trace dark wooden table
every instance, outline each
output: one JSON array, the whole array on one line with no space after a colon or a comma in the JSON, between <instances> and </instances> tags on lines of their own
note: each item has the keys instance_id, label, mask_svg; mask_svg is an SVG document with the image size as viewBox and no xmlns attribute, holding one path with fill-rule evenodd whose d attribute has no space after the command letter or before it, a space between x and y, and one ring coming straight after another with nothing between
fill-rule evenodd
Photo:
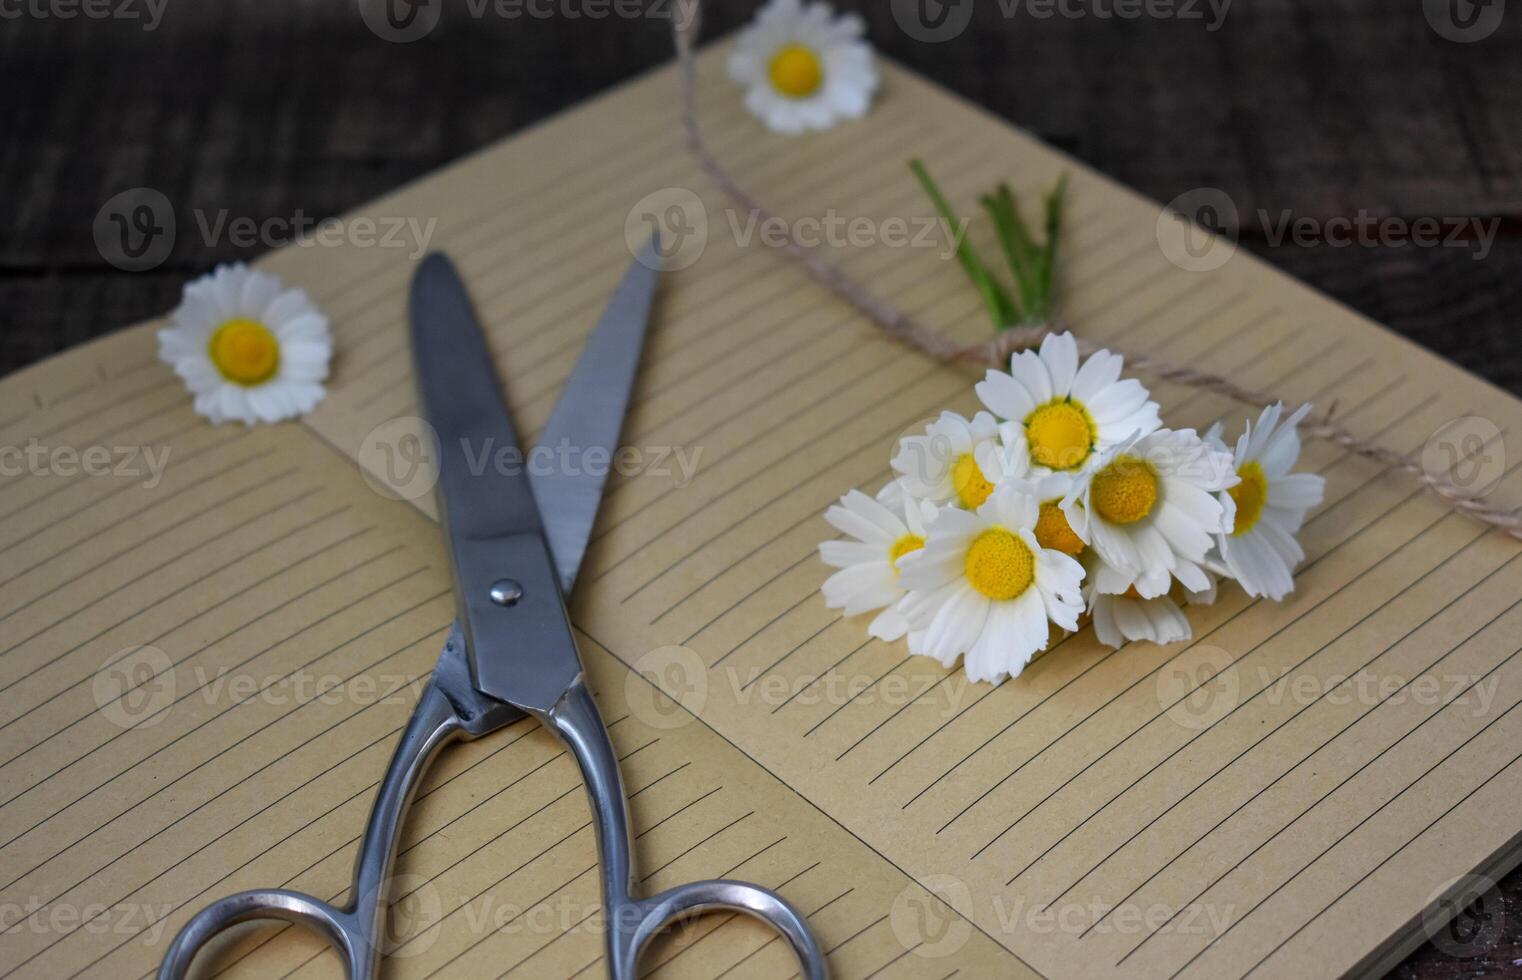
<instances>
[{"instance_id":1,"label":"dark wooden table","mask_svg":"<svg viewBox=\"0 0 1522 980\"><path fill-rule=\"evenodd\" d=\"M919 13L960 15L936 0L856 0L877 47L1157 200L1205 185L1223 189L1242 214L1240 237L1255 253L1514 393L1522 388L1522 13L1445 0L1236 0L1173 0L1165 17L1157 0L968 0L972 20L951 40L928 42ZM107 200L128 187L156 187L178 210L262 217L336 214L671 57L666 21L655 18L569 18L564 12L595 9L599 0L524 0L518 18L446 16L426 39L390 44L366 28L352 0L109 0L110 17L61 16L75 0L0 0L0 188L0 370L7 371L173 305L183 282L218 261L250 257L261 250L182 231L165 261L147 272L119 272L98 251L92 225ZM1399 968L1398 977L1447 978L1522 972L1522 875L1512 874L1482 914L1482 942L1428 944ZM1458 244L1425 247L1399 242L1391 229L1423 218L1499 231L1488 247L1474 233ZM1335 231L1299 241L1276 239L1285 213L1331 230L1330 218L1385 229L1373 242L1345 242ZM739 26L755 5L709 0L708 34ZM1451 40L1471 18L1470 41Z\"/></svg>"}]
</instances>

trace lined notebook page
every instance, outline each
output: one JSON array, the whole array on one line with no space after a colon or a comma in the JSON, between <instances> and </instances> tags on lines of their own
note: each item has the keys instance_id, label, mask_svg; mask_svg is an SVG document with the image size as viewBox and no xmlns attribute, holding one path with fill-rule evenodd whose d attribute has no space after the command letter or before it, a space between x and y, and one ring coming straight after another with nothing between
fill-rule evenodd
<instances>
[{"instance_id":1,"label":"lined notebook page","mask_svg":"<svg viewBox=\"0 0 1522 980\"><path fill-rule=\"evenodd\" d=\"M703 201L708 242L696 264L666 277L625 439L650 465L612 481L574 604L583 651L625 768L648 886L726 873L774 886L810 914L838 976L1318 976L1379 969L1419 939L1420 920L1469 870L1513 864L1519 780L1518 548L1419 495L1411 480L1324 444L1309 444L1302 464L1327 476L1327 502L1308 520L1298 593L1280 606L1226 590L1217 606L1193 610L1194 644L1104 651L1086 630L1057 644L1013 683L978 686L836 617L820 600L822 510L847 487L880 487L895 438L946 408L973 411L972 377L887 343L730 216L675 140L672 74L664 70L373 204L365 214L431 218L473 292L521 429L536 432L629 255L625 219L648 194L683 190ZM7 546L3 710L6 938L0 968L24 975L146 975L193 908L234 888L286 883L325 897L342 892L372 792L450 617L449 584L426 498L415 509L374 492L374 433L416 413L403 325L410 260L397 250L292 248L266 262L332 314L339 352L330 400L303 427L245 433L199 425L141 329L86 348L5 382L0 410L6 441L171 445L163 482L19 476L0 488L0 533ZM1072 173L1063 288L1070 321L1088 338L1193 364L1337 411L1352 430L1416 452L1454 418L1488 418L1496 435L1453 442L1515 504L1518 403L1239 254L1209 273L1171 265L1156 241L1157 208L890 65L880 103L868 120L802 141L766 135L744 114L712 54L702 59L707 134L721 157L783 215L920 219L931 215L904 162L920 154L963 210L1000 178L1032 193ZM600 968L592 846L574 767L527 721L443 756L408 824L399 868L396 975L596 975ZM972 338L987 335L977 297L942 251L880 244L830 250L856 277L926 321ZM646 956L652 972L699 976L785 975L789 956L754 923L709 916ZM223 945L207 972L331 976L336 961L298 931L252 925ZM1153 390L1174 425L1239 424L1240 406L1166 384Z\"/></svg>"},{"instance_id":2,"label":"lined notebook page","mask_svg":"<svg viewBox=\"0 0 1522 980\"><path fill-rule=\"evenodd\" d=\"M6 546L3 756L4 972L21 976L150 976L175 931L198 906L235 889L284 885L336 900L344 893L371 797L454 613L438 528L413 509L375 493L345 456L305 429L212 428L195 418L182 389L154 359L152 333L138 328L7 381L8 406L28 409L7 431L22 444L168 448L161 476L20 477L0 486ZM939 975L1009 971L1010 954L728 742L584 635L581 649L622 762L634 816L642 886L654 891L693 877L736 875L775 887L809 914L841 975L914 975L912 953L940 940ZM407 823L394 885L392 976L597 974L602 968L595 845L578 770L556 740L526 719L484 740L447 751L426 780ZM711 915L676 932L645 957L650 971L673 976L773 976L790 968L791 953L750 921ZM199 961L207 971L238 976L332 976L337 962L318 938L275 925L248 925Z\"/></svg>"}]
</instances>

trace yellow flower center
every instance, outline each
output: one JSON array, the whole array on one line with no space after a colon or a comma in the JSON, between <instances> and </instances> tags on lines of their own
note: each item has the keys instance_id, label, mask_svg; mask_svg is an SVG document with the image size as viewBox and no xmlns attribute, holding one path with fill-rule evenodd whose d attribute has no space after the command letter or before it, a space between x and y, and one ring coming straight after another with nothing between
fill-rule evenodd
<instances>
[{"instance_id":1,"label":"yellow flower center","mask_svg":"<svg viewBox=\"0 0 1522 980\"><path fill-rule=\"evenodd\" d=\"M273 333L260 322L245 318L234 318L223 322L213 334L208 345L209 356L220 373L226 380L245 386L257 385L268 381L277 371L280 361L279 343Z\"/></svg>"},{"instance_id":2,"label":"yellow flower center","mask_svg":"<svg viewBox=\"0 0 1522 980\"><path fill-rule=\"evenodd\" d=\"M1057 500L1041 504L1035 531L1036 538L1041 547L1057 550L1076 558L1086 546L1072 529Z\"/></svg>"},{"instance_id":3,"label":"yellow flower center","mask_svg":"<svg viewBox=\"0 0 1522 980\"><path fill-rule=\"evenodd\" d=\"M1024 420L1032 459L1036 463L1054 470L1072 470L1081 465L1091 453L1096 440L1096 428L1087 410L1081 405L1066 399L1058 399L1038 407Z\"/></svg>"},{"instance_id":4,"label":"yellow flower center","mask_svg":"<svg viewBox=\"0 0 1522 980\"><path fill-rule=\"evenodd\" d=\"M1091 488L1091 500L1094 508L1102 518L1113 524L1124 525L1135 523L1147 517L1158 499L1158 483L1156 473L1146 461L1135 456L1121 455L1094 476Z\"/></svg>"},{"instance_id":5,"label":"yellow flower center","mask_svg":"<svg viewBox=\"0 0 1522 980\"><path fill-rule=\"evenodd\" d=\"M1034 579L1035 558L1030 548L1016 535L1002 527L993 527L981 533L972 543L967 553L965 564L966 575L971 584L986 597L998 601L1008 601L1020 596L1030 587Z\"/></svg>"},{"instance_id":6,"label":"yellow flower center","mask_svg":"<svg viewBox=\"0 0 1522 980\"><path fill-rule=\"evenodd\" d=\"M953 465L951 476L954 489L960 502L965 509L973 510L982 505L993 491L993 484L988 481L971 453L961 455Z\"/></svg>"},{"instance_id":7,"label":"yellow flower center","mask_svg":"<svg viewBox=\"0 0 1522 980\"><path fill-rule=\"evenodd\" d=\"M794 42L781 47L772 59L769 68L769 77L774 88L790 98L802 98L811 95L819 89L823 80L823 67L817 55L807 46Z\"/></svg>"},{"instance_id":8,"label":"yellow flower center","mask_svg":"<svg viewBox=\"0 0 1522 980\"><path fill-rule=\"evenodd\" d=\"M893 543L889 553L890 562L894 565L895 576L898 571L897 560L906 554L919 550L924 547L925 541L923 537L911 533L903 536Z\"/></svg>"},{"instance_id":9,"label":"yellow flower center","mask_svg":"<svg viewBox=\"0 0 1522 980\"><path fill-rule=\"evenodd\" d=\"M1236 516L1233 536L1250 532L1261 516L1268 494L1268 482L1259 462L1250 460L1238 472L1241 482L1227 490L1236 505Z\"/></svg>"}]
</instances>

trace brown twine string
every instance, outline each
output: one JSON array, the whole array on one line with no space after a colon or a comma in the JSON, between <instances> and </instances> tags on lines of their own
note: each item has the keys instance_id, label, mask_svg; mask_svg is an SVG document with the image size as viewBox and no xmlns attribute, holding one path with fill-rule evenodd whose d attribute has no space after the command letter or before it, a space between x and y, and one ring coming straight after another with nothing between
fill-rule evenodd
<instances>
[{"instance_id":1,"label":"brown twine string","mask_svg":"<svg viewBox=\"0 0 1522 980\"><path fill-rule=\"evenodd\" d=\"M1006 368L1011 354L1038 345L1048 334L1068 329L1058 321L1008 328L987 342L966 344L920 323L878 297L814 249L797 241L790 231L782 248L827 288L854 306L893 340L944 362ZM1429 472L1416 457L1358 437L1333 418L1334 410L1307 419L1298 427L1304 436L1334 443L1351 453L1408 474L1456 510L1522 540L1522 513L1486 503L1443 476ZM734 179L711 152L701 133L697 117L694 45L700 26L701 0L677 0L677 12L673 19L678 66L680 123L685 145L703 171L738 208L768 225L773 215ZM1115 351L1123 356L1128 366L1156 378L1211 392L1259 408L1280 400L1221 376L1147 356ZM1077 338L1078 351L1085 356L1101 348Z\"/></svg>"}]
</instances>

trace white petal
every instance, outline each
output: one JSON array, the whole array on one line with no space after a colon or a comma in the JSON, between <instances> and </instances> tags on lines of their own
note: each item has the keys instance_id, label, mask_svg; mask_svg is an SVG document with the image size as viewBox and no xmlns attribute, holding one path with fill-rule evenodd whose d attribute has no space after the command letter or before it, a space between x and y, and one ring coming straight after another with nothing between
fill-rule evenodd
<instances>
[{"instance_id":1,"label":"white petal","mask_svg":"<svg viewBox=\"0 0 1522 980\"><path fill-rule=\"evenodd\" d=\"M1065 397L1071 392L1078 367L1078 358L1076 342L1069 331L1058 334L1048 334L1043 340L1040 346L1039 355L1049 373L1053 396L1058 397Z\"/></svg>"}]
</instances>

